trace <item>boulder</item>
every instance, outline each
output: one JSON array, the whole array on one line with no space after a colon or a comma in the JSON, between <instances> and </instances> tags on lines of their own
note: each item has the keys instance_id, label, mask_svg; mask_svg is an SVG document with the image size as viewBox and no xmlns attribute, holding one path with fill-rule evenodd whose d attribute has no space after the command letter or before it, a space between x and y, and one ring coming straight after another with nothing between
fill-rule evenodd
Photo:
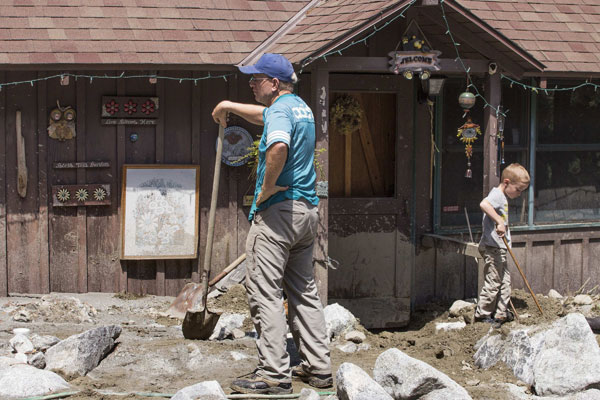
<instances>
[{"instance_id":1,"label":"boulder","mask_svg":"<svg viewBox=\"0 0 600 400\"><path fill-rule=\"evenodd\" d=\"M209 339L210 340L223 340L228 338L233 337L233 331L242 327L247 315L241 314L223 313L219 319Z\"/></svg>"},{"instance_id":2,"label":"boulder","mask_svg":"<svg viewBox=\"0 0 600 400\"><path fill-rule=\"evenodd\" d=\"M375 381L364 371L357 366L351 363L346 362L340 365L336 374L337 388L337 395L340 400L393 400L393 398Z\"/></svg>"},{"instance_id":3,"label":"boulder","mask_svg":"<svg viewBox=\"0 0 600 400\"><path fill-rule=\"evenodd\" d=\"M576 305L590 305L594 302L591 296L586 294L581 294L574 297L573 302Z\"/></svg>"},{"instance_id":4,"label":"boulder","mask_svg":"<svg viewBox=\"0 0 600 400\"><path fill-rule=\"evenodd\" d=\"M38 369L32 366L24 364L17 364L4 368L0 368L0 398L5 399L13 399L37 396L41 396L70 389L69 384L60 376L52 372Z\"/></svg>"},{"instance_id":5,"label":"boulder","mask_svg":"<svg viewBox=\"0 0 600 400\"><path fill-rule=\"evenodd\" d=\"M344 336L345 340L358 344L363 343L366 339L366 335L363 333L359 331L355 330L349 332Z\"/></svg>"},{"instance_id":6,"label":"boulder","mask_svg":"<svg viewBox=\"0 0 600 400\"><path fill-rule=\"evenodd\" d=\"M22 334L18 334L10 339L9 343L13 350L17 353L21 353L25 354L30 353L34 351L34 346L28 337Z\"/></svg>"},{"instance_id":7,"label":"boulder","mask_svg":"<svg viewBox=\"0 0 600 400\"><path fill-rule=\"evenodd\" d=\"M562 299L563 297L560 293L553 289L550 289L548 293L548 297L554 299Z\"/></svg>"},{"instance_id":8,"label":"boulder","mask_svg":"<svg viewBox=\"0 0 600 400\"><path fill-rule=\"evenodd\" d=\"M395 399L451 399L455 400L462 399L471 399L467 391L446 375L424 362L410 357L398 349L392 348L380 354L376 361L373 373L375 380Z\"/></svg>"},{"instance_id":9,"label":"boulder","mask_svg":"<svg viewBox=\"0 0 600 400\"><path fill-rule=\"evenodd\" d=\"M227 396L226 395L217 381L207 381L186 387L178 391L170 400L194 400L198 399L207 400L226 400Z\"/></svg>"},{"instance_id":10,"label":"boulder","mask_svg":"<svg viewBox=\"0 0 600 400\"><path fill-rule=\"evenodd\" d=\"M113 325L95 328L68 338L51 347L47 350L45 355L46 361L46 369L62 373L66 376L83 376L96 367L99 363L115 346L115 341L120 335L121 331L121 327L117 325Z\"/></svg>"},{"instance_id":11,"label":"boulder","mask_svg":"<svg viewBox=\"0 0 600 400\"><path fill-rule=\"evenodd\" d=\"M31 342L37 351L45 352L47 349L60 342L60 339L54 336L48 335L42 335L32 334L30 337Z\"/></svg>"},{"instance_id":12,"label":"boulder","mask_svg":"<svg viewBox=\"0 0 600 400\"><path fill-rule=\"evenodd\" d=\"M455 322L447 322L441 323L439 322L435 324L435 332L437 333L441 331L461 330L462 329L466 327L466 323L463 321L457 321Z\"/></svg>"},{"instance_id":13,"label":"boulder","mask_svg":"<svg viewBox=\"0 0 600 400\"><path fill-rule=\"evenodd\" d=\"M337 303L335 303L324 307L324 314L327 330L328 337L332 339L347 331L353 329L357 321L353 314L349 311Z\"/></svg>"},{"instance_id":14,"label":"boulder","mask_svg":"<svg viewBox=\"0 0 600 400\"><path fill-rule=\"evenodd\" d=\"M457 317L461 315L462 315L462 313L466 311L473 310L476 308L476 304L471 303L463 300L456 300L452 305L449 310L449 316L452 317Z\"/></svg>"},{"instance_id":15,"label":"boulder","mask_svg":"<svg viewBox=\"0 0 600 400\"><path fill-rule=\"evenodd\" d=\"M300 393L300 395L299 400L320 400L320 396L319 395L316 391L311 389L303 388Z\"/></svg>"}]
</instances>

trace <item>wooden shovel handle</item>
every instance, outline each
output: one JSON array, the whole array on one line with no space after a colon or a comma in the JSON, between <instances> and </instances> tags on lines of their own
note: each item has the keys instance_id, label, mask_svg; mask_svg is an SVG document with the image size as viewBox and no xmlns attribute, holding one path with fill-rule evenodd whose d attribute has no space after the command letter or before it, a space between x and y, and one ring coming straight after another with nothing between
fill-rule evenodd
<instances>
[{"instance_id":1,"label":"wooden shovel handle","mask_svg":"<svg viewBox=\"0 0 600 400\"><path fill-rule=\"evenodd\" d=\"M544 315L544 314L541 307L526 278L520 267L512 250L507 241L506 237L502 236L503 241L506 246L507 251L509 252L515 264L523 279L533 298L541 314Z\"/></svg>"}]
</instances>

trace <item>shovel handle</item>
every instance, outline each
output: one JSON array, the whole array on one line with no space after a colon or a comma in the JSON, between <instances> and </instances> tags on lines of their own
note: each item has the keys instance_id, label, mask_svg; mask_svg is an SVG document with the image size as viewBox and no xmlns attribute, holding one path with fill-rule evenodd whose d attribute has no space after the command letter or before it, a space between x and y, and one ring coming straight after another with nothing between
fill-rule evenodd
<instances>
[{"instance_id":1,"label":"shovel handle","mask_svg":"<svg viewBox=\"0 0 600 400\"><path fill-rule=\"evenodd\" d=\"M224 132L224 128L219 123L219 131L218 135L215 162L211 202L209 211L206 248L203 267L203 275L202 280L204 291L204 301L208 293L208 286L211 267L212 250L217 201L219 186L221 161L222 155Z\"/></svg>"},{"instance_id":2,"label":"shovel handle","mask_svg":"<svg viewBox=\"0 0 600 400\"><path fill-rule=\"evenodd\" d=\"M510 254L514 262L524 281L534 300L541 314L544 315L544 314L541 307L526 278L520 267L512 250L507 241L506 237L502 236L503 241L506 246L507 250Z\"/></svg>"}]
</instances>

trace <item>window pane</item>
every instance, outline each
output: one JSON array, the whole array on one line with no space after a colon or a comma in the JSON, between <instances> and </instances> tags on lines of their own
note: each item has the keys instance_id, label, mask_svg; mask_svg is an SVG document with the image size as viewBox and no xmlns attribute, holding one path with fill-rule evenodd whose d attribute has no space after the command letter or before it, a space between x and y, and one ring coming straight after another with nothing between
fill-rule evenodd
<instances>
[{"instance_id":1,"label":"window pane","mask_svg":"<svg viewBox=\"0 0 600 400\"><path fill-rule=\"evenodd\" d=\"M511 88L509 82L503 81L502 90L502 102L503 108L506 114L505 121L505 127L504 131L505 145L527 145L529 128L528 129L529 120L527 116L527 105L528 95L523 89L515 87Z\"/></svg>"},{"instance_id":2,"label":"window pane","mask_svg":"<svg viewBox=\"0 0 600 400\"><path fill-rule=\"evenodd\" d=\"M538 144L578 144L600 143L600 131L598 121L598 117L600 113L600 91L595 91L593 87L583 87L576 90L542 93L537 96L538 106L537 110ZM549 82L548 87L554 87L555 83Z\"/></svg>"},{"instance_id":3,"label":"window pane","mask_svg":"<svg viewBox=\"0 0 600 400\"><path fill-rule=\"evenodd\" d=\"M508 199L509 209L509 226L527 225L528 221L528 190L525 190L517 199ZM527 154L524 152L505 152L505 164L500 165L500 172L499 176L501 176L501 171L507 166L512 163L518 163L522 165L527 169Z\"/></svg>"},{"instance_id":4,"label":"window pane","mask_svg":"<svg viewBox=\"0 0 600 400\"><path fill-rule=\"evenodd\" d=\"M543 223L562 222L567 221L571 222L595 220L600 220L600 152L595 151L583 152L575 152L561 151L536 153L535 221Z\"/></svg>"}]
</instances>

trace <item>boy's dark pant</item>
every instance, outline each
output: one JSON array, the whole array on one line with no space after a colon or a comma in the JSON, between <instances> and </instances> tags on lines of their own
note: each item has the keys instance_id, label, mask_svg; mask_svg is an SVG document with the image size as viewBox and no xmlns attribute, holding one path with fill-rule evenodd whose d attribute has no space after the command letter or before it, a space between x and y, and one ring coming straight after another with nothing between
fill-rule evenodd
<instances>
[{"instance_id":1,"label":"boy's dark pant","mask_svg":"<svg viewBox=\"0 0 600 400\"><path fill-rule=\"evenodd\" d=\"M475 318L482 318L491 317L493 313L495 318L506 319L511 292L511 284L510 273L507 267L506 249L480 244L479 251L483 258L485 263L484 272L485 277L483 287L479 296L477 308L475 314Z\"/></svg>"}]
</instances>

